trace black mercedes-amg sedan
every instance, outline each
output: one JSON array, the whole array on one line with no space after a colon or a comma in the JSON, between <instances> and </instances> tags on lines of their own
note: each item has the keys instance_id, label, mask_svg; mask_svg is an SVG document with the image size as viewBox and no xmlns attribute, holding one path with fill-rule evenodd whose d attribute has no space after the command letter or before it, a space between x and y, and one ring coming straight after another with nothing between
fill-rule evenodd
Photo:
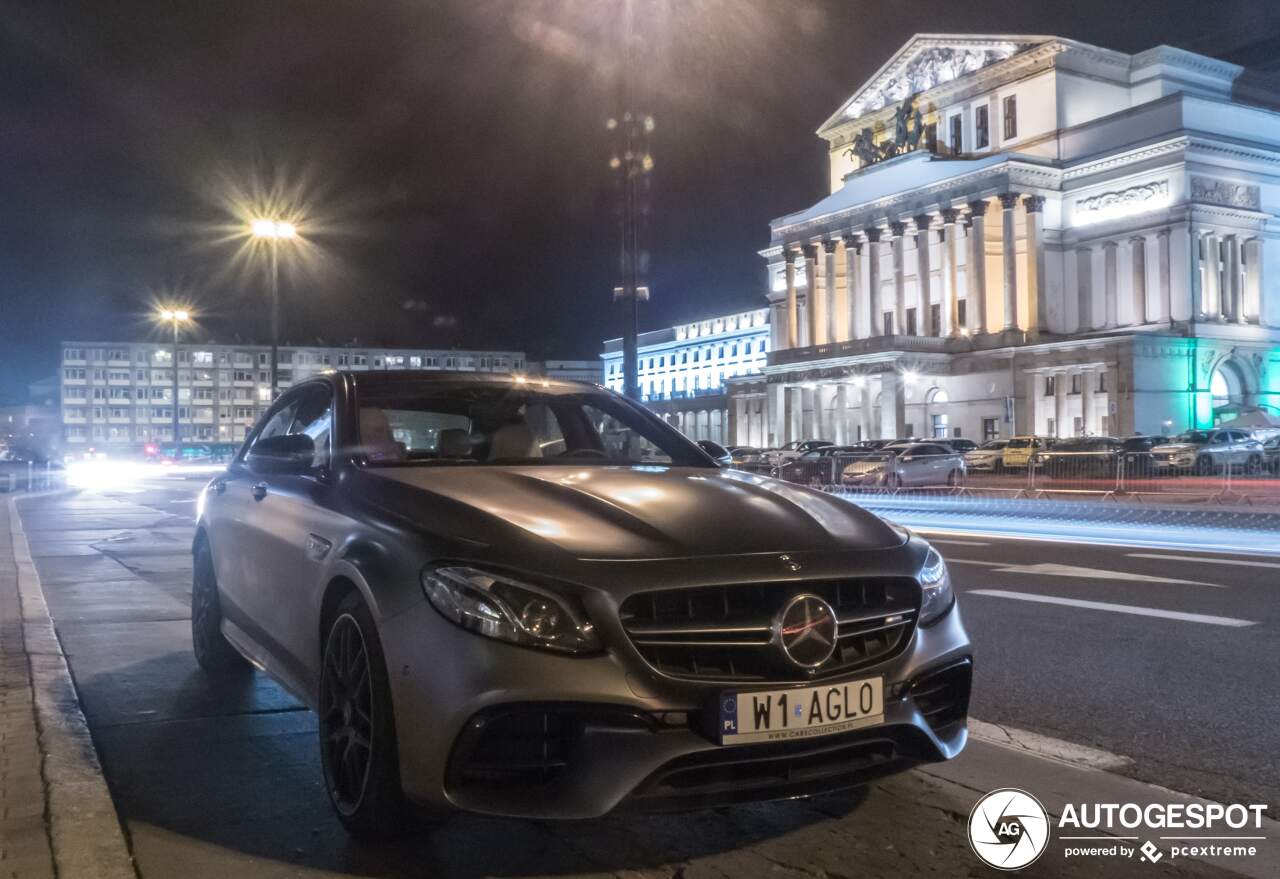
<instances>
[{"instance_id":1,"label":"black mercedes-amg sedan","mask_svg":"<svg viewBox=\"0 0 1280 879\"><path fill-rule=\"evenodd\" d=\"M194 546L193 641L199 664L210 674L243 674L256 665L316 710L323 775L334 808L352 834L375 837L398 829L408 806L432 815L457 810L512 816L585 819L619 808L668 809L797 796L855 786L920 762L950 759L964 747L972 654L942 558L927 542L836 496L716 465L701 449L644 408L595 385L512 376L407 372L337 372L296 384L274 402L228 467L202 491Z\"/></svg>"}]
</instances>

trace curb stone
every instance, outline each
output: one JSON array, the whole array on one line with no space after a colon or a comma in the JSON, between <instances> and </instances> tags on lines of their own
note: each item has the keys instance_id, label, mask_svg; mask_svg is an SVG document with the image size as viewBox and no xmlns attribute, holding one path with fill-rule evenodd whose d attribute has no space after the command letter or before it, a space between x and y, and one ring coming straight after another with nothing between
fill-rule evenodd
<instances>
[{"instance_id":1,"label":"curb stone","mask_svg":"<svg viewBox=\"0 0 1280 879\"><path fill-rule=\"evenodd\" d=\"M30 659L39 749L43 757L49 831L56 874L61 879L137 879L138 875L96 753L61 646L52 623L19 516L17 497L8 499L10 536L18 579L25 647Z\"/></svg>"}]
</instances>

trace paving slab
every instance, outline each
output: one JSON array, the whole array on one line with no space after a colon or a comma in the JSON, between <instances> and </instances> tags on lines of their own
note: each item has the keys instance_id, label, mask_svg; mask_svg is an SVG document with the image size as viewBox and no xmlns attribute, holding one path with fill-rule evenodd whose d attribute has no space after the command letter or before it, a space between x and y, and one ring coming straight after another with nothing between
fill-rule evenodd
<instances>
[{"instance_id":1,"label":"paving slab","mask_svg":"<svg viewBox=\"0 0 1280 879\"><path fill-rule=\"evenodd\" d=\"M190 597L189 587L182 590L169 590L142 579L130 578L99 582L58 584L46 587L45 592L51 615L58 624L97 622L127 622L190 619Z\"/></svg>"}]
</instances>

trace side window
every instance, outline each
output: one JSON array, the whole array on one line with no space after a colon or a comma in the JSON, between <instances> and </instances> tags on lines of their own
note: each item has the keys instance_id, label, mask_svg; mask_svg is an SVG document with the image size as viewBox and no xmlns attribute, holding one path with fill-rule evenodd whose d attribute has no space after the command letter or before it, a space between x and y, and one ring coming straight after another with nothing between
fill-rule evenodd
<instances>
[{"instance_id":1,"label":"side window","mask_svg":"<svg viewBox=\"0 0 1280 879\"><path fill-rule=\"evenodd\" d=\"M330 453L330 439L332 431L332 397L328 385L316 385L305 390L298 402L293 422L288 432L292 434L304 434L311 437L315 445L315 455L313 466L320 467L328 465Z\"/></svg>"},{"instance_id":2,"label":"side window","mask_svg":"<svg viewBox=\"0 0 1280 879\"><path fill-rule=\"evenodd\" d=\"M289 428L293 422L298 402L294 400L285 405L270 416L265 424L253 440L254 444L266 438L285 434L289 432Z\"/></svg>"}]
</instances>

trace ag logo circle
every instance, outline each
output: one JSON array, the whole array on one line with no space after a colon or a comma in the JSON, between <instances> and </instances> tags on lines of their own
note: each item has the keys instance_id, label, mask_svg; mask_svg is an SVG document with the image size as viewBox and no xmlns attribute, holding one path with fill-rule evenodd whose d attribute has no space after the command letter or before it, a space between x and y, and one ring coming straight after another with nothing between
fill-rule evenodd
<instances>
[{"instance_id":1,"label":"ag logo circle","mask_svg":"<svg viewBox=\"0 0 1280 879\"><path fill-rule=\"evenodd\" d=\"M971 813L968 826L968 834L971 847L977 857L989 866L1003 870L1018 870L1036 861L1047 847L1050 835L1050 822L1048 814L1038 800L1027 792L1013 788L1005 788L988 793L978 801Z\"/></svg>"}]
</instances>

